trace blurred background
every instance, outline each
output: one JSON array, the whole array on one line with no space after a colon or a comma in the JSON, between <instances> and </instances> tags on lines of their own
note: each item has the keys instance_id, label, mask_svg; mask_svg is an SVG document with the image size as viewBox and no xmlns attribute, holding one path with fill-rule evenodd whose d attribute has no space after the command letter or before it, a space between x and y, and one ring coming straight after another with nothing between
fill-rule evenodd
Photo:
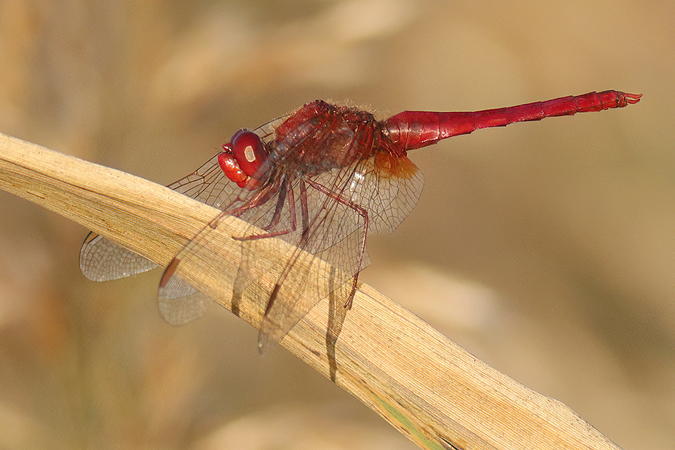
<instances>
[{"instance_id":1,"label":"blurred background","mask_svg":"<svg viewBox=\"0 0 675 450\"><path fill-rule=\"evenodd\" d=\"M645 94L642 102L629 108L490 129L453 139L409 155L425 174L426 186L417 208L392 236L375 236L368 241L372 263L361 279L413 311L473 354L532 389L562 401L624 449L672 449L675 441L675 142L672 124L675 114L675 58L674 3L649 0L589 1L374 0L168 1L1 0L0 5L0 132L167 185L199 167L240 127L255 127L314 99L348 100L373 109L382 117L405 110L476 110L609 89ZM78 250L88 230L19 198L0 193L0 448L23 449L117 448L192 449L411 449L416 447L368 409L280 347L261 358L256 351L257 331L215 305L203 320L174 330L159 319L155 297L160 270L127 280L99 284L85 280L78 268Z\"/></svg>"}]
</instances>

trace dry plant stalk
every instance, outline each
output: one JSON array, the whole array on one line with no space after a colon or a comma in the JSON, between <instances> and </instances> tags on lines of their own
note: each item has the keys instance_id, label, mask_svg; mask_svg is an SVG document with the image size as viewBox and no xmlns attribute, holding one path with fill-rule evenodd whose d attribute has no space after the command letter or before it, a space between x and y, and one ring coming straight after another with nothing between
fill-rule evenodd
<instances>
[{"instance_id":1,"label":"dry plant stalk","mask_svg":"<svg viewBox=\"0 0 675 450\"><path fill-rule=\"evenodd\" d=\"M330 304L322 300L285 338L282 345L325 376L334 375L336 383L369 406L422 448L437 449L618 449L615 445L563 404L528 389L480 361L447 339L416 316L365 284L357 291L353 308L347 315L337 342L331 342L328 328ZM125 173L68 156L4 135L0 134L0 188L43 206L104 236L161 265L166 265L177 251L216 214L217 210L156 184ZM221 270L239 259L238 245L226 234L208 250L210 259L184 261L183 277L229 310L233 272L224 274ZM261 311L253 305L242 305L240 317L257 327L260 322ZM230 236L241 232L246 224L232 218Z\"/></svg>"}]
</instances>

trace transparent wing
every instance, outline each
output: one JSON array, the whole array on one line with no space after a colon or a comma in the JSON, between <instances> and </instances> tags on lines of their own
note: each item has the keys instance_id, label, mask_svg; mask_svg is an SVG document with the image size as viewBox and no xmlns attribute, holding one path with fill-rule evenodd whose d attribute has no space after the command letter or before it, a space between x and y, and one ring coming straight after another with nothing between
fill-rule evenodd
<instances>
[{"instance_id":1,"label":"transparent wing","mask_svg":"<svg viewBox=\"0 0 675 450\"><path fill-rule=\"evenodd\" d=\"M84 275L89 279L95 281L107 281L126 277L147 271L156 267L156 264L138 255L95 233L91 232L86 238L80 250L80 268Z\"/></svg>"},{"instance_id":2,"label":"transparent wing","mask_svg":"<svg viewBox=\"0 0 675 450\"><path fill-rule=\"evenodd\" d=\"M154 263L95 233L90 233L86 238L80 250L80 268L86 277L94 281L107 281L127 277L150 270L158 266ZM217 155L204 164L194 172L169 185L168 187L201 202L221 209L231 204L237 197L241 190L236 184L229 181L219 167ZM281 117L262 126L254 131L265 141L272 139L274 130L286 117ZM175 298L180 297L176 294L181 289L174 289L168 294Z\"/></svg>"},{"instance_id":3,"label":"transparent wing","mask_svg":"<svg viewBox=\"0 0 675 450\"><path fill-rule=\"evenodd\" d=\"M80 250L80 267L84 275L88 278L95 281L107 281L130 276L150 270L158 266L154 263L95 233L90 233L86 238ZM173 183L168 187L204 203L217 207L231 203L232 197L236 197L239 190L236 184L229 182L220 168L216 156L208 161L193 173Z\"/></svg>"},{"instance_id":4,"label":"transparent wing","mask_svg":"<svg viewBox=\"0 0 675 450\"><path fill-rule=\"evenodd\" d=\"M173 277L170 281L164 288L164 297L159 298L159 308L160 314L165 321L173 326L179 326L193 321L201 317L205 311L205 307L209 297L199 291L178 277Z\"/></svg>"},{"instance_id":5,"label":"transparent wing","mask_svg":"<svg viewBox=\"0 0 675 450\"><path fill-rule=\"evenodd\" d=\"M242 261L235 285L235 295L239 292L242 297L272 298L274 304L268 305L260 333L259 346L264 347L269 339L279 342L320 300L330 296L338 304L345 304L351 294L353 278L369 264L365 242L365 212L368 218L368 234L375 231L392 232L412 210L419 198L423 185L422 173L407 159L400 164L410 164L406 171L407 176L393 176L377 167L373 157L347 168L324 173L314 178L305 195L307 201L309 224L303 237L299 226L295 233L285 234L284 239L296 246L285 255L274 257L262 264L249 262L259 254L265 254L266 243L262 240L243 241ZM261 275L267 273L279 273L274 285L260 284ZM301 217L302 201L296 201L296 217ZM303 193L295 184L296 198L302 199Z\"/></svg>"}]
</instances>

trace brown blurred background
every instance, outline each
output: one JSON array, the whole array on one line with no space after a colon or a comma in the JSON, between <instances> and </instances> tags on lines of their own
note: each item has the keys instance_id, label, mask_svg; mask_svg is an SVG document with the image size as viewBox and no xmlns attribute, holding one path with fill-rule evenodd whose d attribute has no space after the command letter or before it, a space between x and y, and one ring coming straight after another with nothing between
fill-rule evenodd
<instances>
[{"instance_id":1,"label":"brown blurred background","mask_svg":"<svg viewBox=\"0 0 675 450\"><path fill-rule=\"evenodd\" d=\"M641 103L628 108L486 130L410 154L426 176L425 190L417 208L392 236L370 238L371 265L361 278L417 314L475 355L536 391L562 401L625 449L671 449L675 444L675 110L675 3L644 0L603 1L357 0L233 1L0 1L0 6L0 132L166 184L199 167L241 126L254 127L316 98L352 101L386 114L408 109L461 110L491 108L610 88L645 94ZM159 270L124 281L97 284L86 280L78 270L78 251L87 229L0 191L0 448L25 449L117 448L264 449L411 449L415 446L354 399L279 347L262 359L256 352L256 330L214 305L205 319L175 330L158 317L155 299Z\"/></svg>"}]
</instances>

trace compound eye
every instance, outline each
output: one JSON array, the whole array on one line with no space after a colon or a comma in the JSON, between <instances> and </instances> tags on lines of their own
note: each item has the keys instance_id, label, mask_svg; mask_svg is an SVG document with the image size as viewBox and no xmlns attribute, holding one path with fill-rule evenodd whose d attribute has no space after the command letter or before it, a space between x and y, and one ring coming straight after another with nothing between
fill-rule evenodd
<instances>
[{"instance_id":1,"label":"compound eye","mask_svg":"<svg viewBox=\"0 0 675 450\"><path fill-rule=\"evenodd\" d=\"M268 156L267 152L259 136L250 131L240 130L232 136L231 143L232 153L242 171L251 178L256 173Z\"/></svg>"},{"instance_id":2,"label":"compound eye","mask_svg":"<svg viewBox=\"0 0 675 450\"><path fill-rule=\"evenodd\" d=\"M234 142L234 141L237 137L243 133L248 132L250 131L245 128L242 128L237 131L231 136L230 143Z\"/></svg>"}]
</instances>

